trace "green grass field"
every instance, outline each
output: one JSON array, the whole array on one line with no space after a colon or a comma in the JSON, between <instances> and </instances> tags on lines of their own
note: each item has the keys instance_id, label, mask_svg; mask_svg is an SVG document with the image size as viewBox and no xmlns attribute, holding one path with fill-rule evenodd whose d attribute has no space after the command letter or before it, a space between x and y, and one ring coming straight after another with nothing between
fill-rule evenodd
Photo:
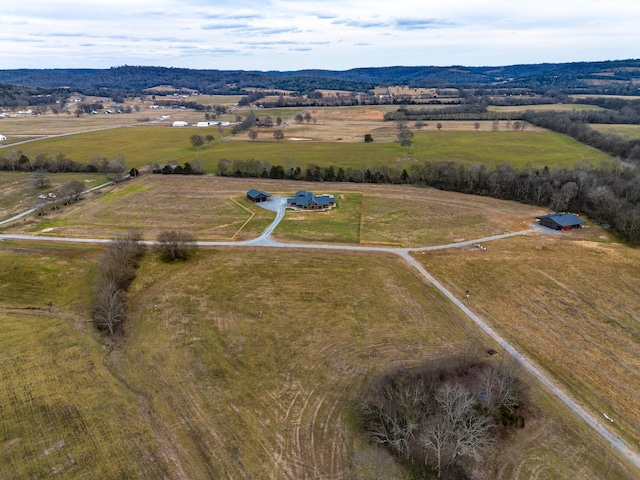
<instances>
[{"instance_id":1,"label":"green grass field","mask_svg":"<svg viewBox=\"0 0 640 480\"><path fill-rule=\"evenodd\" d=\"M20 150L28 155L44 152L53 154L62 153L77 161L87 162L95 156L111 158L121 153L125 155L128 167L139 167L157 163L162 164L172 160L181 163L201 160L205 169L210 172L216 170L219 159L257 159L283 165L289 160L304 169L309 164L359 167L375 165L409 165L413 162L425 160L450 160L491 165L508 163L518 168L529 163L535 166L572 165L579 160L588 159L595 163L608 160L608 156L567 137L549 132L424 131L415 133L413 145L405 150L397 142L351 143L329 142L280 142L220 141L217 129L187 128L175 128L156 126L122 128L48 139L20 146ZM192 147L189 139L192 134L210 134L217 139L210 145L198 148Z\"/></svg>"},{"instance_id":2,"label":"green grass field","mask_svg":"<svg viewBox=\"0 0 640 480\"><path fill-rule=\"evenodd\" d=\"M590 127L600 132L605 133L609 133L621 136L626 140L635 140L640 139L640 125L614 124L591 124Z\"/></svg>"},{"instance_id":3,"label":"green grass field","mask_svg":"<svg viewBox=\"0 0 640 480\"><path fill-rule=\"evenodd\" d=\"M362 195L355 192L343 193L331 192L315 189L313 193L330 193L335 195L337 207L326 211L299 211L289 210L274 232L277 239L287 241L305 241L351 243L359 243L361 209L362 203Z\"/></svg>"},{"instance_id":4,"label":"green grass field","mask_svg":"<svg viewBox=\"0 0 640 480\"><path fill-rule=\"evenodd\" d=\"M490 111L501 112L523 112L527 110L538 111L570 111L577 110L575 111L594 110L606 110L598 105L578 104L540 104L542 105L506 106L490 106L486 108Z\"/></svg>"}]
</instances>

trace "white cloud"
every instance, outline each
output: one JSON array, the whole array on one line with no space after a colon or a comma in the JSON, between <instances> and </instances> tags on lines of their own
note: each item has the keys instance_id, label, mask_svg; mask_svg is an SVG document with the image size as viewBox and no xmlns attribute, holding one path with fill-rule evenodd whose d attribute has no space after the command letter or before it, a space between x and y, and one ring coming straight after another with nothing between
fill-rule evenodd
<instances>
[{"instance_id":1,"label":"white cloud","mask_svg":"<svg viewBox=\"0 0 640 480\"><path fill-rule=\"evenodd\" d=\"M290 70L300 68L346 69L361 66L412 65L487 65L633 58L638 56L636 47L640 42L640 3L635 0L540 0L535 3L507 0L480 2L476 0L452 0L445 2L404 1L401 6L388 0L265 0L260 2L252 0L50 0L46 1L24 0L5 8L0 19L0 64L3 68L108 67L121 64L231 69Z\"/></svg>"}]
</instances>

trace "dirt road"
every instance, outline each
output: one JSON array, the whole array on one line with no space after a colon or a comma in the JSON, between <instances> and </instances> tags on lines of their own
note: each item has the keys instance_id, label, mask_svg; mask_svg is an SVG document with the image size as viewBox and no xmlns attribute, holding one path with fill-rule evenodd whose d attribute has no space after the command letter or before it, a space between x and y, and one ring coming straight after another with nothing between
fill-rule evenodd
<instances>
[{"instance_id":1,"label":"dirt road","mask_svg":"<svg viewBox=\"0 0 640 480\"><path fill-rule=\"evenodd\" d=\"M258 205L276 212L276 218L260 236L252 240L239 242L196 242L201 247L231 246L235 247L258 246L269 248L286 248L324 250L357 251L388 253L398 255L414 268L429 282L433 285L517 361L552 393L592 428L613 448L626 458L632 464L640 470L640 454L621 439L601 420L588 411L537 364L520 353L503 337L478 316L426 271L424 267L412 257L410 253L451 248L461 248L480 243L532 233L532 229L452 244L417 248L399 248L301 243L282 243L272 239L271 234L284 217L286 208L286 198L275 198L270 202ZM86 238L71 238L14 234L0 234L0 240L29 240L49 242L90 243L107 243L111 240ZM145 241L148 246L157 242Z\"/></svg>"}]
</instances>

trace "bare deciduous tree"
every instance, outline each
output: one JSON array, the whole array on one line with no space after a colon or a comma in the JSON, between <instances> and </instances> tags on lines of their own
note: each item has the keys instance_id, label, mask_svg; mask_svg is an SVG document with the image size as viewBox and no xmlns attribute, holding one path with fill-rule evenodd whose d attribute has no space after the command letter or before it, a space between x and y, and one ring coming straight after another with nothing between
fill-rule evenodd
<instances>
[{"instance_id":1,"label":"bare deciduous tree","mask_svg":"<svg viewBox=\"0 0 640 480\"><path fill-rule=\"evenodd\" d=\"M273 132L273 133L274 138L276 139L278 143L283 139L284 139L285 136L283 131L279 129L278 129Z\"/></svg>"},{"instance_id":2,"label":"bare deciduous tree","mask_svg":"<svg viewBox=\"0 0 640 480\"><path fill-rule=\"evenodd\" d=\"M125 316L125 302L123 293L111 279L101 276L99 276L94 286L93 309L93 320L98 329L103 330L108 330L110 334L115 333L116 329L124 322Z\"/></svg>"},{"instance_id":3,"label":"bare deciduous tree","mask_svg":"<svg viewBox=\"0 0 640 480\"><path fill-rule=\"evenodd\" d=\"M492 430L494 425L491 417L482 413L479 408L478 402L474 395L462 385L453 383L446 383L437 390L435 397L437 410L426 422L421 438L422 444L426 448L425 459L426 463L432 453L436 459L436 469L438 477L445 471L452 466L459 457L468 457L478 462L481 458L480 450L493 442Z\"/></svg>"},{"instance_id":4,"label":"bare deciduous tree","mask_svg":"<svg viewBox=\"0 0 640 480\"><path fill-rule=\"evenodd\" d=\"M47 170L40 169L34 172L33 179L33 183L34 187L38 189L46 187L50 185L50 179Z\"/></svg>"},{"instance_id":5,"label":"bare deciduous tree","mask_svg":"<svg viewBox=\"0 0 640 480\"><path fill-rule=\"evenodd\" d=\"M137 232L130 232L119 237L108 246L101 259L93 289L92 316L94 323L99 330L106 330L111 334L115 333L125 319L126 303L124 294L135 276L135 272L139 259L144 252L144 247L141 242L141 235Z\"/></svg>"},{"instance_id":6,"label":"bare deciduous tree","mask_svg":"<svg viewBox=\"0 0 640 480\"><path fill-rule=\"evenodd\" d=\"M161 258L165 261L187 260L195 251L196 247L196 242L194 237L190 234L186 232L176 231L162 231L157 238L157 248Z\"/></svg>"}]
</instances>

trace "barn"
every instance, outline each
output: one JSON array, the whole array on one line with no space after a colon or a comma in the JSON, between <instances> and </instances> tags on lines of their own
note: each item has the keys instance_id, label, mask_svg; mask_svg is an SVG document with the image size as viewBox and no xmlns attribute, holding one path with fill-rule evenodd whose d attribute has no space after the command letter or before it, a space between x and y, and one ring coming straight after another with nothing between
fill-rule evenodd
<instances>
[{"instance_id":1,"label":"barn","mask_svg":"<svg viewBox=\"0 0 640 480\"><path fill-rule=\"evenodd\" d=\"M540 224L546 227L557 230L568 230L580 228L586 222L573 213L553 213L551 214L536 217Z\"/></svg>"},{"instance_id":2,"label":"barn","mask_svg":"<svg viewBox=\"0 0 640 480\"><path fill-rule=\"evenodd\" d=\"M329 194L315 195L311 192L302 190L297 192L296 192L294 197L287 198L287 207L302 210L320 210L332 208L335 204L334 196Z\"/></svg>"},{"instance_id":3,"label":"barn","mask_svg":"<svg viewBox=\"0 0 640 480\"><path fill-rule=\"evenodd\" d=\"M255 203L259 203L261 202L268 201L271 199L272 195L264 191L256 190L257 189L252 189L247 192L247 199Z\"/></svg>"}]
</instances>

